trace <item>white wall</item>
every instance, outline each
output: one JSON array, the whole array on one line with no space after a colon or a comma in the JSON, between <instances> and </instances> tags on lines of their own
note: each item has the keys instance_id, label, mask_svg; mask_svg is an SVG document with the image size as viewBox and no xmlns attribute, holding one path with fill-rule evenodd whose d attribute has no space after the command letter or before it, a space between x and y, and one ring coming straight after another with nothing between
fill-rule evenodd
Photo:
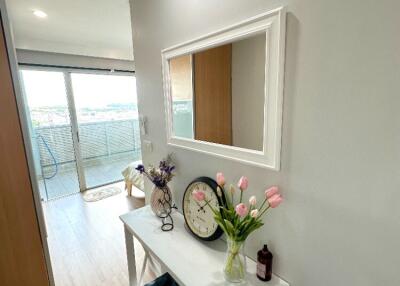
<instances>
[{"instance_id":1,"label":"white wall","mask_svg":"<svg viewBox=\"0 0 400 286\"><path fill-rule=\"evenodd\" d=\"M266 39L265 34L261 34L232 43L232 128L233 146L262 151L263 147L264 113L265 79L265 43Z\"/></svg>"},{"instance_id":2,"label":"white wall","mask_svg":"<svg viewBox=\"0 0 400 286\"><path fill-rule=\"evenodd\" d=\"M261 196L266 186L279 185L286 200L280 208L273 211L265 220L266 225L249 239L246 250L253 258L264 241L268 243L275 255L274 271L295 286L356 286L399 285L400 245L400 114L398 110L400 103L400 39L398 31L400 26L400 0L350 0L346 1L276 0L192 0L133 0L134 47L140 112L148 117L148 135L142 138L153 142L155 150L151 153L144 151L144 162L153 163L170 151L174 151L178 161L179 173L172 185L179 206L184 188L192 179L201 175L213 176L218 171L224 171L230 180L236 180L243 174L249 176L250 188L245 197L255 194ZM283 4L288 4L286 60L281 172L275 172L203 154L167 147L166 142L161 66L161 50L243 20Z\"/></svg>"}]
</instances>

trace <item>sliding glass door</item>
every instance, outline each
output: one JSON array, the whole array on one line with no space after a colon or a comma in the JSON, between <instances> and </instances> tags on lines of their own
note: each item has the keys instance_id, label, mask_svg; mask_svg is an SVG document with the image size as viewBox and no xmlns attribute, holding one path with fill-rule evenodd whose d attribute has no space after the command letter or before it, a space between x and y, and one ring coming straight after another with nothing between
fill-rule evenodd
<instances>
[{"instance_id":1,"label":"sliding glass door","mask_svg":"<svg viewBox=\"0 0 400 286\"><path fill-rule=\"evenodd\" d=\"M53 199L95 187L112 183L123 179L121 172L129 164L141 160L140 136L138 118L135 77L130 74L117 74L56 69L51 71L27 68L21 71L22 75L26 105L35 157L36 170L43 200Z\"/></svg>"},{"instance_id":2,"label":"sliding glass door","mask_svg":"<svg viewBox=\"0 0 400 286\"><path fill-rule=\"evenodd\" d=\"M136 82L134 76L70 73L78 126L82 163L87 188L98 186L121 180L121 171L130 163L140 160L141 156L137 105L136 94Z\"/></svg>"},{"instance_id":3,"label":"sliding glass door","mask_svg":"<svg viewBox=\"0 0 400 286\"><path fill-rule=\"evenodd\" d=\"M42 200L46 200L53 199L79 192L80 189L75 155L74 151L73 134L66 90L64 82L64 76L63 72L30 70L21 70L24 89L25 103L27 110L28 122L33 150L35 166L38 181Z\"/></svg>"}]
</instances>

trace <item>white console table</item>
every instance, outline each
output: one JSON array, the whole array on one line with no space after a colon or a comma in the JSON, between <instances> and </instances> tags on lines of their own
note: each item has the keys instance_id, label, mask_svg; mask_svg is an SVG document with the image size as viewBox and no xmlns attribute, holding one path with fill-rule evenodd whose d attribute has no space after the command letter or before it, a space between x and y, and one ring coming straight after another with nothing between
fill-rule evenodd
<instances>
[{"instance_id":1,"label":"white console table","mask_svg":"<svg viewBox=\"0 0 400 286\"><path fill-rule=\"evenodd\" d=\"M130 286L141 286L144 266L138 282L136 271L136 267L133 237L135 237L142 245L145 251L145 257L143 266L154 257L160 263L163 272L168 272L177 282L181 286L214 286L231 285L224 280L222 271L225 259L226 244L223 240L218 240L211 242L203 242L193 237L184 227L184 218L180 213L176 212L172 215L174 220L174 229L169 232L164 232L160 229L161 223L160 219L153 214L149 206L147 206L120 216L124 224L129 275ZM255 286L262 285L267 286L289 286L289 284L278 277L274 275L271 281L267 282L262 282L255 276L256 264L253 260L247 258L247 280L245 284Z\"/></svg>"}]
</instances>

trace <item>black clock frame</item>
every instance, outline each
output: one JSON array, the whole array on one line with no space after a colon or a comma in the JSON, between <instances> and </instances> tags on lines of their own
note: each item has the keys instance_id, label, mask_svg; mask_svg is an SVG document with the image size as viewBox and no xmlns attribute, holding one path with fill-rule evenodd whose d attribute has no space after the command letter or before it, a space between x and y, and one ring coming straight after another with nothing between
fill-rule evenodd
<instances>
[{"instance_id":1,"label":"black clock frame","mask_svg":"<svg viewBox=\"0 0 400 286\"><path fill-rule=\"evenodd\" d=\"M185 214L185 204L184 202L186 194L189 190L190 186L195 183L204 183L206 184L212 189L216 196L218 200L218 202L220 206L224 206L226 202L225 193L221 189L222 197L218 196L217 189L218 185L216 181L208 177L202 176L204 177L198 177L188 184L183 196L182 205L183 216L185 220L185 225L186 227L193 236L204 241L212 241L217 239L220 238L224 231L220 228L219 224L214 234L209 237L201 237L196 234L190 227L187 221Z\"/></svg>"}]
</instances>

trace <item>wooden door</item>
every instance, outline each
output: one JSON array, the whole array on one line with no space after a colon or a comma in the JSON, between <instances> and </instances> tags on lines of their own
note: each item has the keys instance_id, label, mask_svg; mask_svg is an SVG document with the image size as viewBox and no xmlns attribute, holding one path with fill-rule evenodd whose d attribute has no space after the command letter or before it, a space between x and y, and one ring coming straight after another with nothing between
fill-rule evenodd
<instances>
[{"instance_id":1,"label":"wooden door","mask_svg":"<svg viewBox=\"0 0 400 286\"><path fill-rule=\"evenodd\" d=\"M13 85L3 29L0 17L0 161L0 243L0 285L5 286L16 286L23 285L38 286L49 285L44 253L40 235L39 226L33 198L32 187L30 179L17 106Z\"/></svg>"},{"instance_id":2,"label":"wooden door","mask_svg":"<svg viewBox=\"0 0 400 286\"><path fill-rule=\"evenodd\" d=\"M195 112L195 139L210 142L228 145L232 145L232 107L231 84L231 72L232 44L222 46L195 53L193 57L194 70Z\"/></svg>"}]
</instances>

